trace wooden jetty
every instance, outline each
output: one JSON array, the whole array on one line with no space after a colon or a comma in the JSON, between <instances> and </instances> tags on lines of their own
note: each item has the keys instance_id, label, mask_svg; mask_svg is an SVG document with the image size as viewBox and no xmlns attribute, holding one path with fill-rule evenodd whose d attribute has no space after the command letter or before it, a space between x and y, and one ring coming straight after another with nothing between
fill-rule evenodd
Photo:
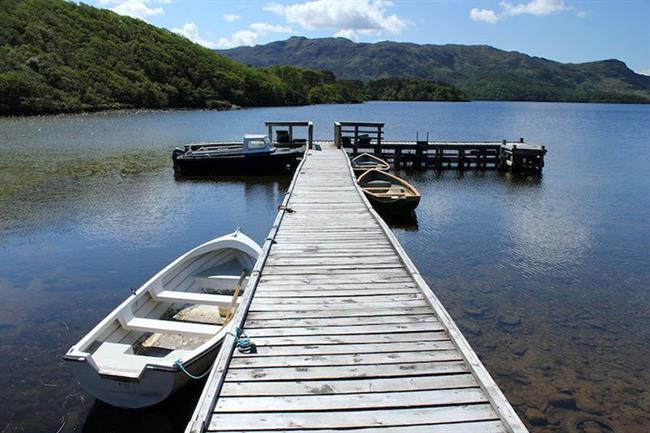
<instances>
[{"instance_id":1,"label":"wooden jetty","mask_svg":"<svg viewBox=\"0 0 650 433\"><path fill-rule=\"evenodd\" d=\"M233 323L247 334L256 346L256 353L241 353L234 335L226 337L186 431L190 433L217 432L329 432L342 431L372 433L406 432L449 433L521 433L528 432L439 300L424 281L387 226L373 210L358 187L346 153L330 144L308 151L297 170L245 290Z\"/></svg>"},{"instance_id":2,"label":"wooden jetty","mask_svg":"<svg viewBox=\"0 0 650 433\"><path fill-rule=\"evenodd\" d=\"M337 147L343 148L353 155L366 152L371 153L393 163L394 167L429 168L437 169L454 168L459 170L472 169L496 169L510 172L540 174L544 166L545 146L527 143L521 138L517 141L429 141L428 132L423 140L418 135L415 141L387 141L383 139L384 123L372 122L335 122L334 135L334 142Z\"/></svg>"}]
</instances>

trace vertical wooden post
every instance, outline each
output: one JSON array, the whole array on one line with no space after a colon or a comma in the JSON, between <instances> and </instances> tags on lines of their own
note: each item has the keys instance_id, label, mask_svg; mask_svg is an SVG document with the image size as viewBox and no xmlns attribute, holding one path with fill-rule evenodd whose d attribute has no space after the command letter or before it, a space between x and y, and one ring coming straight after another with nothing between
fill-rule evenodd
<instances>
[{"instance_id":1,"label":"vertical wooden post","mask_svg":"<svg viewBox=\"0 0 650 433\"><path fill-rule=\"evenodd\" d=\"M341 148L342 143L341 142L341 126L339 122L335 122L334 125L334 133L335 145L337 148Z\"/></svg>"},{"instance_id":2,"label":"vertical wooden post","mask_svg":"<svg viewBox=\"0 0 650 433\"><path fill-rule=\"evenodd\" d=\"M309 122L308 127L308 149L312 149L313 147L313 123Z\"/></svg>"}]
</instances>

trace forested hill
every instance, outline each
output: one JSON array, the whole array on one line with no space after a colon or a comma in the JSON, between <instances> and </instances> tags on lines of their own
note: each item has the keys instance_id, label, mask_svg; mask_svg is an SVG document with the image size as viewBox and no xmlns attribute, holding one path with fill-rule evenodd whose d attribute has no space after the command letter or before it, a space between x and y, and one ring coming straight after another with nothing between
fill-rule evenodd
<instances>
[{"instance_id":1,"label":"forested hill","mask_svg":"<svg viewBox=\"0 0 650 433\"><path fill-rule=\"evenodd\" d=\"M509 52L486 46L444 45L421 45L410 43L385 42L373 43L355 43L343 38L308 39L301 37L293 37L287 40L253 47L240 47L219 52L245 64L256 66L285 64L303 67L330 70L339 78L364 80L388 77L407 77L447 82L454 85L474 99L552 101L601 102L650 102L650 77L634 73L620 60L607 60L578 64L565 64L516 52Z\"/></svg>"},{"instance_id":2,"label":"forested hill","mask_svg":"<svg viewBox=\"0 0 650 433\"><path fill-rule=\"evenodd\" d=\"M228 58L216 54L166 30L157 28L142 21L118 15L109 11L58 0L1 0L0 6L0 113L39 113L132 107L225 107L231 104L244 105L270 105L285 100L286 87L280 79L267 72L243 66Z\"/></svg>"},{"instance_id":3,"label":"forested hill","mask_svg":"<svg viewBox=\"0 0 650 433\"><path fill-rule=\"evenodd\" d=\"M227 108L233 105L250 106L361 102L371 96L380 99L409 99L461 100L468 98L451 86L425 81L404 80L386 84L386 91L354 82L338 81L331 72L305 70L293 67L257 68L245 66L164 29L157 28L143 21L118 15L113 12L61 0L0 0L0 115L51 113L122 108Z\"/></svg>"}]
</instances>

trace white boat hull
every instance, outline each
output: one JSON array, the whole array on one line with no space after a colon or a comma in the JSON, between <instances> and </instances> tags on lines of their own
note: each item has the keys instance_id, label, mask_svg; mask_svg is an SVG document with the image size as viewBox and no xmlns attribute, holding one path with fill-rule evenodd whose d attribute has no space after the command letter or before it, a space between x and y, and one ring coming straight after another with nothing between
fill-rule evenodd
<instances>
[{"instance_id":1,"label":"white boat hull","mask_svg":"<svg viewBox=\"0 0 650 433\"><path fill-rule=\"evenodd\" d=\"M238 296L245 287L247 275L252 269L261 251L258 245L242 233L236 232L200 245L178 258L144 284L68 351L64 357L83 388L105 403L124 408L140 408L160 403L188 382L202 377L211 367L223 339L233 326L229 321L237 307Z\"/></svg>"},{"instance_id":2,"label":"white boat hull","mask_svg":"<svg viewBox=\"0 0 650 433\"><path fill-rule=\"evenodd\" d=\"M100 375L94 367L87 361L70 362L73 373L83 388L98 399L113 406L132 409L137 409L155 405L162 402L189 382L194 380L181 370L171 371L156 369L147 369L139 380L127 380L121 376ZM220 348L220 344L213 349L207 352L187 369L194 375L198 376L209 369L214 361Z\"/></svg>"}]
</instances>

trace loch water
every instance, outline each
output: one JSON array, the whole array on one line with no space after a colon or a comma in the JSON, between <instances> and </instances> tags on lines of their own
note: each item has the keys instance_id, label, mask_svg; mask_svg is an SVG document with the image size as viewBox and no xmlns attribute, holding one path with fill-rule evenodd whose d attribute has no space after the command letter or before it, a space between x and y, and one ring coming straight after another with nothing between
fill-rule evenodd
<instances>
[{"instance_id":1,"label":"loch water","mask_svg":"<svg viewBox=\"0 0 650 433\"><path fill-rule=\"evenodd\" d=\"M438 103L430 102L373 102L364 104L250 109L238 111L134 111L0 119L0 432L44 432L183 432L203 383L195 383L159 406L139 411L120 410L97 401L79 387L60 356L140 284L181 253L202 242L239 227L259 243L266 237L291 176L234 176L211 179L183 179L174 177L170 157L173 147L195 141L238 139L246 132L264 132L264 120L313 120L316 138L332 139L334 120L385 121L387 139L414 139L416 131L428 131L432 140L479 140L524 139L547 146L546 166L541 177L517 176L489 171L400 171L423 195L414 218L388 222L404 248L453 317L532 433L650 432L650 106L511 102Z\"/></svg>"}]
</instances>

